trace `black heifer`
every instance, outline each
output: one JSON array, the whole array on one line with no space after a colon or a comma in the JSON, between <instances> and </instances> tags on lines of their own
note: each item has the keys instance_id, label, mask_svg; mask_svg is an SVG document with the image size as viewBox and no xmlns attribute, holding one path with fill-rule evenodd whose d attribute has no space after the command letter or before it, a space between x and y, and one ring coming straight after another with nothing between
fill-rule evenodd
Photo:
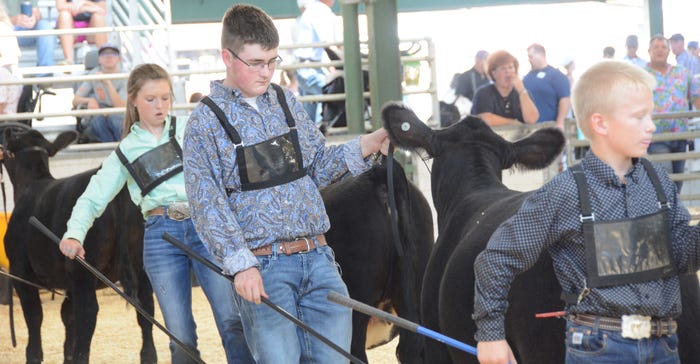
<instances>
[{"instance_id":1,"label":"black heifer","mask_svg":"<svg viewBox=\"0 0 700 364\"><path fill-rule=\"evenodd\" d=\"M563 135L555 128L542 129L524 139L511 143L498 136L483 121L470 116L452 127L437 131L430 130L410 111L399 105L389 105L383 111L383 117L392 141L406 149L423 148L434 158L432 173L432 191L434 204L437 211L439 235L424 277L421 295L421 312L424 325L474 345L475 326L470 317L473 309L474 283L473 262L499 224L517 211L528 194L510 190L503 185L501 178L502 170L513 166L532 169L545 167L559 155L564 143ZM520 363L564 363L564 319L535 319L535 313L562 310L563 302L559 300L560 287L555 278L549 256L544 256L535 266L514 280L509 297L509 309L506 315L507 338ZM700 307L698 279L695 275L682 276L683 314L678 320L682 363L687 364L700 362ZM452 349L448 351L444 346L429 340L426 344L425 363L477 363L475 357Z\"/></svg>"},{"instance_id":2,"label":"black heifer","mask_svg":"<svg viewBox=\"0 0 700 364\"><path fill-rule=\"evenodd\" d=\"M64 347L64 363L87 363L98 310L95 289L102 285L95 277L76 262L65 258L60 252L57 245L28 223L29 216L35 216L59 236L63 234L73 206L86 187L94 170L61 179L52 178L49 168L48 158L77 139L76 132L66 132L59 135L52 144L37 131L15 132L6 129L4 162L14 187L15 205L5 236L5 245L12 274L49 288L64 289L67 294L61 308L61 317L66 329ZM102 216L95 221L84 242L87 261L113 281L120 280L127 293L137 297L146 311L153 315L154 305L151 286L142 267L143 219L124 188L108 206ZM41 339L42 308L37 288L18 283L15 287L20 300L28 330L28 342L26 350L26 363L40 363L43 358ZM139 316L138 322L142 329L141 363L153 363L158 362L152 336L152 324Z\"/></svg>"},{"instance_id":3,"label":"black heifer","mask_svg":"<svg viewBox=\"0 0 700 364\"><path fill-rule=\"evenodd\" d=\"M394 161L394 183L399 225L399 239L404 256L399 256L393 240L388 209L387 174L386 165L378 165L359 176L347 178L323 189L322 193L331 224L331 229L327 234L328 240L334 250L350 295L354 299L385 310L392 306L399 316L414 322L419 320L419 291L422 277L433 242L432 214L428 202L418 188L408 182L400 165ZM401 329L397 353L399 360L403 363L414 363L418 361L422 345L422 337ZM366 362L365 350L369 317L361 313L353 312L352 354ZM368 347L378 344L367 342Z\"/></svg>"},{"instance_id":4,"label":"black heifer","mask_svg":"<svg viewBox=\"0 0 700 364\"><path fill-rule=\"evenodd\" d=\"M501 171L514 165L526 168L544 168L558 156L564 144L563 135L557 129L543 129L520 141L509 143L478 118L469 117L446 129L432 131L411 112L400 105L388 105L383 111L383 119L392 141L401 147L411 149L422 148L433 157L431 189L438 220L438 237L426 270L421 295L421 313L423 325L475 346L473 335L476 327L470 317L473 310L474 283L473 262L499 224L516 211L528 194L510 190L502 184ZM550 260L544 258L534 267L514 281L506 323L509 341L520 363L562 363L564 351L563 342L563 319L534 319L534 313L562 310L563 304L559 298L560 288L554 276ZM451 349L449 355L446 346L427 339L424 363L477 363L476 357Z\"/></svg>"}]
</instances>

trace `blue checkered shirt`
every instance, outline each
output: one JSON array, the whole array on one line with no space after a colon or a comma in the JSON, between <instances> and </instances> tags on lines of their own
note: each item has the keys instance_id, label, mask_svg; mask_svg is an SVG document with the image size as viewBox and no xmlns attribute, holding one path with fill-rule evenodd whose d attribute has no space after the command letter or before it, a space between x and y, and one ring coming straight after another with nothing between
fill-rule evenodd
<instances>
[{"instance_id":1,"label":"blue checkered shirt","mask_svg":"<svg viewBox=\"0 0 700 364\"><path fill-rule=\"evenodd\" d=\"M551 255L557 278L564 292L578 295L586 286L585 250L578 193L572 170L560 174L526 199L518 212L505 222L494 232L486 248L475 261L476 293L473 318L478 328L475 338L479 341L492 341L505 339L504 318L508 305L507 297L511 282L516 275L532 267L545 250ZM582 163L590 195L590 202L597 221L633 218L658 212L658 199L654 188L642 164L636 161L626 176L626 184L621 183L612 169L589 151ZM674 277L640 283L591 289L590 293L577 304L566 307L569 313L587 313L613 317L629 314L639 314L654 317L677 317L681 311L679 279ZM680 204L675 186L664 170L654 166L671 205L669 215L672 237L673 258L679 273L695 272L700 264L700 228L689 225L690 216L686 208Z\"/></svg>"}]
</instances>

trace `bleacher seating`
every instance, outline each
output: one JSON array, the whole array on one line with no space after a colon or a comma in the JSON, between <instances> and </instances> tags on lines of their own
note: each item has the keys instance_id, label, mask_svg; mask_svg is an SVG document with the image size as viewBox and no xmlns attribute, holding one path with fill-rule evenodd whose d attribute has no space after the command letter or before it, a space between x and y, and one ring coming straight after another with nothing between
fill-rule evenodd
<instances>
[{"instance_id":1,"label":"bleacher seating","mask_svg":"<svg viewBox=\"0 0 700 364\"><path fill-rule=\"evenodd\" d=\"M57 35L54 50L54 56L57 66L50 69L41 69L36 67L37 59L36 47L21 47L22 54L19 62L20 72L24 75L28 75L46 73L69 73L74 74L79 72L84 69L81 64L85 56L89 51L98 49L93 45L91 45L86 42L76 42L74 48L76 53L74 58L76 65L63 66L58 64L65 59L60 44L59 37ZM48 21L55 25L57 19L58 13L55 8L55 0L38 0L37 5L41 12L43 19Z\"/></svg>"}]
</instances>

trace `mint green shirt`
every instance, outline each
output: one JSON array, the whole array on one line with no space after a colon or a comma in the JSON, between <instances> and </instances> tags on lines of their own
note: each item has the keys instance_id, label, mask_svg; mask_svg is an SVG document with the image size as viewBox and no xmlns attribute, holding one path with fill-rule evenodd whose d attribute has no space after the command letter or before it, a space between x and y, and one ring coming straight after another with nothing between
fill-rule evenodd
<instances>
[{"instance_id":1,"label":"mint green shirt","mask_svg":"<svg viewBox=\"0 0 700 364\"><path fill-rule=\"evenodd\" d=\"M132 201L140 207L143 214L156 207L167 205L174 202L187 201L183 173L179 173L159 185L142 198L139 186L121 162L115 152L111 152L103 162L101 167L91 179L85 191L79 198L73 208L71 216L67 224L67 230L63 238L74 238L82 243L88 231L97 217L101 216L109 202L118 194L126 182ZM168 117L161 137L157 140L153 134L141 128L138 122L131 127L129 135L121 141L120 147L127 159L131 162L144 153L168 141L168 134L170 126L170 118ZM186 120L182 119L177 125L176 134L177 141L182 145Z\"/></svg>"}]
</instances>

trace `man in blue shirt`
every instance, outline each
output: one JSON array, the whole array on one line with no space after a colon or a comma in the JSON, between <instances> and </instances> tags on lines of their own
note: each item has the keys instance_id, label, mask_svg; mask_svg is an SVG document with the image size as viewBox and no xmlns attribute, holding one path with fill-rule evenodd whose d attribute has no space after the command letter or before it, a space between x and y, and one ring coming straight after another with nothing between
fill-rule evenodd
<instances>
[{"instance_id":1,"label":"man in blue shirt","mask_svg":"<svg viewBox=\"0 0 700 364\"><path fill-rule=\"evenodd\" d=\"M532 67L531 71L524 77L523 82L535 104L539 113L539 117L538 122L549 121L555 121L557 126L563 130L564 126L564 119L569 111L570 103L570 87L568 79L562 72L547 64L545 48L539 44L534 44L527 48L528 56L529 61Z\"/></svg>"}]
</instances>

